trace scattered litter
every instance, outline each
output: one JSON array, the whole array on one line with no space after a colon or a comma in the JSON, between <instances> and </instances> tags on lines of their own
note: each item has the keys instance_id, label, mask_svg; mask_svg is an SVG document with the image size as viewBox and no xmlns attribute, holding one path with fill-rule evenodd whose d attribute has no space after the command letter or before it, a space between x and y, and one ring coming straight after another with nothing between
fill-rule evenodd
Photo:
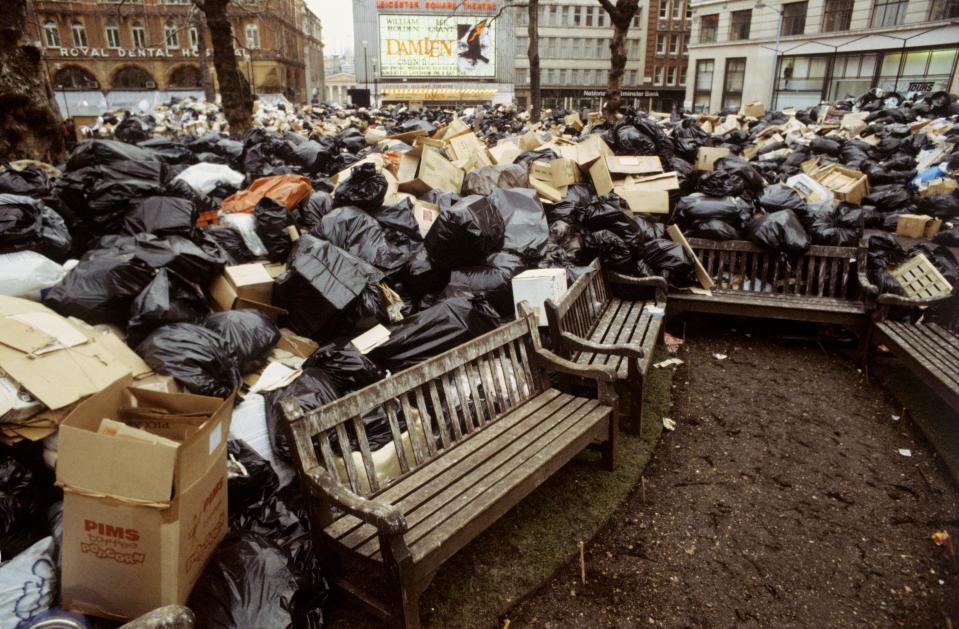
<instances>
[{"instance_id":1,"label":"scattered litter","mask_svg":"<svg viewBox=\"0 0 959 629\"><path fill-rule=\"evenodd\" d=\"M728 358L728 355L720 353L714 353L712 356L718 360L724 360Z\"/></svg>"},{"instance_id":2,"label":"scattered litter","mask_svg":"<svg viewBox=\"0 0 959 629\"><path fill-rule=\"evenodd\" d=\"M683 339L676 337L672 335L667 332L664 332L664 342L666 346L669 353L677 353L684 343Z\"/></svg>"},{"instance_id":3,"label":"scattered litter","mask_svg":"<svg viewBox=\"0 0 959 629\"><path fill-rule=\"evenodd\" d=\"M662 420L664 428L670 431L674 431L676 427L676 422L670 418L664 416Z\"/></svg>"},{"instance_id":4,"label":"scattered litter","mask_svg":"<svg viewBox=\"0 0 959 629\"><path fill-rule=\"evenodd\" d=\"M670 358L659 362L652 365L656 368L665 368L674 366L678 366L684 364L683 360L676 358Z\"/></svg>"},{"instance_id":5,"label":"scattered litter","mask_svg":"<svg viewBox=\"0 0 959 629\"><path fill-rule=\"evenodd\" d=\"M893 421L899 421L901 418L901 416L899 415L893 414L891 417Z\"/></svg>"},{"instance_id":6,"label":"scattered litter","mask_svg":"<svg viewBox=\"0 0 959 629\"><path fill-rule=\"evenodd\" d=\"M911 457L913 452L909 449L899 449L898 452L901 456L907 457Z\"/></svg>"}]
</instances>

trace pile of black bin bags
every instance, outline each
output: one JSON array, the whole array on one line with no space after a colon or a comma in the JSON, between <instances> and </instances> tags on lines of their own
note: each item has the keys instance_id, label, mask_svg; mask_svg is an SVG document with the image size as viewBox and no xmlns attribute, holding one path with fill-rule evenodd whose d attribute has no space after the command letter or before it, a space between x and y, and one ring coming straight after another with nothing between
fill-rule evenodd
<instances>
[{"instance_id":1,"label":"pile of black bin bags","mask_svg":"<svg viewBox=\"0 0 959 629\"><path fill-rule=\"evenodd\" d=\"M116 328L148 365L198 395L248 397L244 376L262 371L285 330L316 341L319 348L300 364L301 374L287 385L262 394L272 453L277 466L292 462L279 403L292 396L307 412L489 331L515 316L511 280L526 269L561 268L571 284L596 257L606 268L635 276L666 275L674 287L694 284L694 262L685 249L667 236L665 226L676 223L687 237L750 241L778 253L786 263L815 244L857 246L867 229L894 231L899 214L925 214L945 221L939 235L906 251L890 234L869 237L869 278L886 293L902 291L887 269L921 251L958 287L959 267L949 247L959 246L959 194L924 195L919 190L934 177L951 179L959 153L947 153L933 165L917 166L928 152L959 139L955 97L938 93L908 99L870 94L831 106L744 120L725 133L712 133L694 116L651 117L631 110L614 123L589 124L582 132L564 122L569 111L551 110L537 134L542 142L563 134L574 142L596 133L616 155L658 156L664 171L676 172L680 188L670 193L669 214L636 214L616 194L598 195L588 176L556 202L544 202L530 186L530 163L558 156L549 148L523 152L510 165L484 166L467 172L459 192L431 189L415 198L390 194L390 181L374 163L358 164L346 178L334 176L372 154L384 151L387 164L412 147L398 140L376 145L366 142L364 129L382 126L388 136L413 131L435 132L454 121L454 111L390 107L371 111L322 106L302 109L302 133L255 127L239 140L218 133L157 135L151 115L118 115L113 138L82 140L62 164L23 163L0 170L0 293L38 299L61 315ZM281 485L275 466L241 440L229 442L229 531L195 588L189 603L202 627L321 627L328 584L311 541L306 509L295 482ZM5 561L56 530L59 499L38 444L0 446L0 546ZM276 319L252 308L214 312L208 287L229 266L253 261L286 265L275 280L272 305L289 313ZM791 181L811 159L856 169L867 175L871 192L858 204L810 198ZM265 177L293 174L307 178L311 191L291 207L266 196L244 220L214 220L225 199ZM458 112L488 146L529 131L526 117L509 108ZM864 112L867 129L851 139L839 134L826 118L850 111ZM388 328L389 340L362 355L349 340L379 324ZM384 411L363 417L373 448L391 439ZM439 215L424 233L413 212L416 200L437 206ZM709 172L693 166L702 147L728 149ZM353 125L330 136L323 121L352 116ZM185 171L197 166L221 173L202 182ZM935 119L936 134L914 129L917 120Z\"/></svg>"}]
</instances>

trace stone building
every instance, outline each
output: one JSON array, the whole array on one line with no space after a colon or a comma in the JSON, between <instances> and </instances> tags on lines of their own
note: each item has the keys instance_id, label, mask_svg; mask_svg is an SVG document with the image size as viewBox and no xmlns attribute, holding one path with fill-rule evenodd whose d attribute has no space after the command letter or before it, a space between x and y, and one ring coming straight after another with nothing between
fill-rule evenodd
<instances>
[{"instance_id":1,"label":"stone building","mask_svg":"<svg viewBox=\"0 0 959 629\"><path fill-rule=\"evenodd\" d=\"M644 79L642 89L649 94L642 104L651 110L668 112L683 105L685 95L691 15L691 0L649 0L649 9L646 21L647 32Z\"/></svg>"},{"instance_id":2,"label":"stone building","mask_svg":"<svg viewBox=\"0 0 959 629\"><path fill-rule=\"evenodd\" d=\"M163 102L176 95L202 96L200 85L200 59L197 51L198 37L205 36L211 75L215 81L209 36L199 24L197 10L190 0L66 0L31 0L29 25L44 52L44 61L61 108L71 115L93 115L111 107L133 107L146 101L150 104ZM305 102L309 95L306 83L302 0L234 0L230 6L239 68L247 76L256 94L281 94L294 101Z\"/></svg>"},{"instance_id":3,"label":"stone building","mask_svg":"<svg viewBox=\"0 0 959 629\"><path fill-rule=\"evenodd\" d=\"M305 93L307 98L312 100L314 96L320 101L324 100L325 88L325 74L324 53L322 39L322 26L320 18L303 2L301 7L302 11L302 30L304 38Z\"/></svg>"}]
</instances>

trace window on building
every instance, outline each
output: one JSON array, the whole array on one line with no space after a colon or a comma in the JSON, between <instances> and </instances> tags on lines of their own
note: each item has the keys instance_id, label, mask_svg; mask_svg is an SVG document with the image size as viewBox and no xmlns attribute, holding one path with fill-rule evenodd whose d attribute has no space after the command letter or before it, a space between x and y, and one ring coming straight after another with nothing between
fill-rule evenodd
<instances>
[{"instance_id":1,"label":"window on building","mask_svg":"<svg viewBox=\"0 0 959 629\"><path fill-rule=\"evenodd\" d=\"M659 11L658 16L660 20L665 20L668 15L668 0L661 0L659 6Z\"/></svg>"},{"instance_id":2,"label":"window on building","mask_svg":"<svg viewBox=\"0 0 959 629\"><path fill-rule=\"evenodd\" d=\"M112 88L131 89L152 89L156 87L155 81L148 71L138 66L128 66L117 71L113 78L112 83Z\"/></svg>"},{"instance_id":3,"label":"window on building","mask_svg":"<svg viewBox=\"0 0 959 629\"><path fill-rule=\"evenodd\" d=\"M677 55L679 48L680 33L673 33L669 39L669 53L672 55Z\"/></svg>"},{"instance_id":4,"label":"window on building","mask_svg":"<svg viewBox=\"0 0 959 629\"><path fill-rule=\"evenodd\" d=\"M667 68L666 77L666 81L668 85L676 85L676 81L677 71L676 67L672 66Z\"/></svg>"},{"instance_id":5,"label":"window on building","mask_svg":"<svg viewBox=\"0 0 959 629\"><path fill-rule=\"evenodd\" d=\"M638 9L632 20L632 27L637 28L641 27L641 9Z\"/></svg>"},{"instance_id":6,"label":"window on building","mask_svg":"<svg viewBox=\"0 0 959 629\"><path fill-rule=\"evenodd\" d=\"M687 21L691 20L692 16L692 9L691 5L690 0L686 0L686 8L685 12L686 16L685 16Z\"/></svg>"},{"instance_id":7,"label":"window on building","mask_svg":"<svg viewBox=\"0 0 959 629\"><path fill-rule=\"evenodd\" d=\"M685 65L679 67L679 85L684 86L686 82L686 71L687 69Z\"/></svg>"},{"instance_id":8,"label":"window on building","mask_svg":"<svg viewBox=\"0 0 959 629\"><path fill-rule=\"evenodd\" d=\"M547 20L547 26L558 26L558 7L554 5L549 7L548 19Z\"/></svg>"},{"instance_id":9,"label":"window on building","mask_svg":"<svg viewBox=\"0 0 959 629\"><path fill-rule=\"evenodd\" d=\"M699 43L709 43L716 42L718 29L719 17L718 13L701 17Z\"/></svg>"},{"instance_id":10,"label":"window on building","mask_svg":"<svg viewBox=\"0 0 959 629\"><path fill-rule=\"evenodd\" d=\"M605 9L598 11L597 16L597 26L602 27L606 26L606 22L607 14Z\"/></svg>"},{"instance_id":11,"label":"window on building","mask_svg":"<svg viewBox=\"0 0 959 629\"><path fill-rule=\"evenodd\" d=\"M587 7L585 10L585 26L589 27L593 26L594 22L594 11L597 9L594 7Z\"/></svg>"},{"instance_id":12,"label":"window on building","mask_svg":"<svg viewBox=\"0 0 959 629\"><path fill-rule=\"evenodd\" d=\"M746 58L727 58L725 67L725 71L723 87L722 106L723 110L738 110L742 104L742 95L745 77L746 63Z\"/></svg>"},{"instance_id":13,"label":"window on building","mask_svg":"<svg viewBox=\"0 0 959 629\"><path fill-rule=\"evenodd\" d=\"M572 18L574 26L578 26L582 25L582 11L583 7L577 6L573 8L573 14Z\"/></svg>"},{"instance_id":14,"label":"window on building","mask_svg":"<svg viewBox=\"0 0 959 629\"><path fill-rule=\"evenodd\" d=\"M193 88L200 87L201 83L200 71L199 67L190 65L176 67L170 74L169 83L169 88Z\"/></svg>"},{"instance_id":15,"label":"window on building","mask_svg":"<svg viewBox=\"0 0 959 629\"><path fill-rule=\"evenodd\" d=\"M175 48L179 47L179 33L176 25L168 22L164 27L165 39L165 46L168 48Z\"/></svg>"},{"instance_id":16,"label":"window on building","mask_svg":"<svg viewBox=\"0 0 959 629\"><path fill-rule=\"evenodd\" d=\"M259 29L257 24L252 24L252 23L245 26L246 47L250 49L260 49L260 42Z\"/></svg>"},{"instance_id":17,"label":"window on building","mask_svg":"<svg viewBox=\"0 0 959 629\"><path fill-rule=\"evenodd\" d=\"M96 89L97 85L96 78L86 69L75 66L67 66L56 71L53 81L54 88L58 90L87 89Z\"/></svg>"},{"instance_id":18,"label":"window on building","mask_svg":"<svg viewBox=\"0 0 959 629\"><path fill-rule=\"evenodd\" d=\"M189 36L189 40L191 48L197 48L199 44L199 40L198 31L196 27L191 26L188 32Z\"/></svg>"},{"instance_id":19,"label":"window on building","mask_svg":"<svg viewBox=\"0 0 959 629\"><path fill-rule=\"evenodd\" d=\"M74 20L71 25L71 29L73 45L78 48L85 48L87 45L87 39L85 31L85 28L81 22Z\"/></svg>"},{"instance_id":20,"label":"window on building","mask_svg":"<svg viewBox=\"0 0 959 629\"><path fill-rule=\"evenodd\" d=\"M119 29L115 21L111 19L105 27L105 40L108 48L115 49L120 48L120 34Z\"/></svg>"},{"instance_id":21,"label":"window on building","mask_svg":"<svg viewBox=\"0 0 959 629\"><path fill-rule=\"evenodd\" d=\"M854 0L833 0L824 4L823 13L822 32L831 32L844 31L850 29L851 18Z\"/></svg>"},{"instance_id":22,"label":"window on building","mask_svg":"<svg viewBox=\"0 0 959 629\"><path fill-rule=\"evenodd\" d=\"M828 56L806 56L784 57L780 62L777 77L775 106L779 108L791 106L804 107L818 104L822 99L822 93L826 77L826 72L828 65Z\"/></svg>"},{"instance_id":23,"label":"window on building","mask_svg":"<svg viewBox=\"0 0 959 629\"><path fill-rule=\"evenodd\" d=\"M48 19L44 22L43 29L47 47L60 47L60 40L58 26L53 20Z\"/></svg>"},{"instance_id":24,"label":"window on building","mask_svg":"<svg viewBox=\"0 0 959 629\"><path fill-rule=\"evenodd\" d=\"M698 60L696 64L696 71L693 104L693 108L695 112L709 111L714 69L714 60L709 60Z\"/></svg>"},{"instance_id":25,"label":"window on building","mask_svg":"<svg viewBox=\"0 0 959 629\"><path fill-rule=\"evenodd\" d=\"M144 26L138 21L134 21L131 26L132 44L133 48L140 49L146 48L146 32Z\"/></svg>"},{"instance_id":26,"label":"window on building","mask_svg":"<svg viewBox=\"0 0 959 629\"><path fill-rule=\"evenodd\" d=\"M561 9L561 19L560 26L568 26L570 21L569 19L570 7L568 6L562 6Z\"/></svg>"},{"instance_id":27,"label":"window on building","mask_svg":"<svg viewBox=\"0 0 959 629\"><path fill-rule=\"evenodd\" d=\"M731 22L729 38L732 41L745 40L749 39L752 13L751 9L735 11L731 12Z\"/></svg>"},{"instance_id":28,"label":"window on building","mask_svg":"<svg viewBox=\"0 0 959 629\"><path fill-rule=\"evenodd\" d=\"M664 75L664 66L654 66L654 78L653 82L657 85L661 85L663 81Z\"/></svg>"},{"instance_id":29,"label":"window on building","mask_svg":"<svg viewBox=\"0 0 959 629\"><path fill-rule=\"evenodd\" d=\"M666 37L664 33L658 33L656 37L656 54L665 54L666 45L665 41L665 37Z\"/></svg>"},{"instance_id":30,"label":"window on building","mask_svg":"<svg viewBox=\"0 0 959 629\"><path fill-rule=\"evenodd\" d=\"M930 12L929 19L932 20L959 18L959 0L933 0L930 4Z\"/></svg>"},{"instance_id":31,"label":"window on building","mask_svg":"<svg viewBox=\"0 0 959 629\"><path fill-rule=\"evenodd\" d=\"M673 0L672 5L672 20L679 21L681 17L682 11L682 4L681 0Z\"/></svg>"},{"instance_id":32,"label":"window on building","mask_svg":"<svg viewBox=\"0 0 959 629\"><path fill-rule=\"evenodd\" d=\"M805 25L807 8L808 2L795 2L783 4L782 25L782 34L786 36L803 34L805 30Z\"/></svg>"},{"instance_id":33,"label":"window on building","mask_svg":"<svg viewBox=\"0 0 959 629\"><path fill-rule=\"evenodd\" d=\"M932 83L931 91L945 90L949 83L957 52L956 48L941 49L906 52L904 59L902 53L888 53L884 55L881 65L878 86L888 91L896 91L903 94L919 90L926 91L925 86L915 84Z\"/></svg>"},{"instance_id":34,"label":"window on building","mask_svg":"<svg viewBox=\"0 0 959 629\"><path fill-rule=\"evenodd\" d=\"M903 24L908 4L908 0L875 0L871 23L872 27L882 27L899 25Z\"/></svg>"}]
</instances>

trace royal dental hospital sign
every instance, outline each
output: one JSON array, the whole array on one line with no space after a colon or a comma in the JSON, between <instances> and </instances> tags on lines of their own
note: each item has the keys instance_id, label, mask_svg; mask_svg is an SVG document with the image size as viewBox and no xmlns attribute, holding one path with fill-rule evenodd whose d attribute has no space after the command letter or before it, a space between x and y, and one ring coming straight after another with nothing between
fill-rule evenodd
<instances>
[{"instance_id":1,"label":"royal dental hospital sign","mask_svg":"<svg viewBox=\"0 0 959 629\"><path fill-rule=\"evenodd\" d=\"M67 48L61 47L57 49L60 57L85 58L113 58L136 59L147 59L196 58L200 56L195 48L168 49L162 48L109 48L79 47ZM238 57L246 57L247 53L241 49L236 49L234 54ZM207 57L212 57L212 51L207 50Z\"/></svg>"}]
</instances>

